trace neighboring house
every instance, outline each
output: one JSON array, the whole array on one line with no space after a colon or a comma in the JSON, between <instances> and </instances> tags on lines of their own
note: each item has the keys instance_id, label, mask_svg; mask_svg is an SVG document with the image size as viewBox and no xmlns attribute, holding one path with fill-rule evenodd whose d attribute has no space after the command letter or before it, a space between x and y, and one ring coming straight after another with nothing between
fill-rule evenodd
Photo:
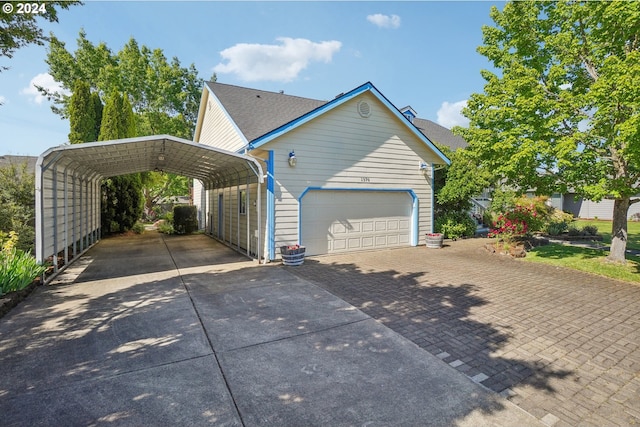
<instances>
[{"instance_id":1,"label":"neighboring house","mask_svg":"<svg viewBox=\"0 0 640 427\"><path fill-rule=\"evenodd\" d=\"M417 119L409 106L400 111L369 82L329 101L321 101L218 83L207 83L203 91L194 141L259 159L266 174L264 185L253 183L224 185L218 182L203 185L197 180L194 184L194 203L198 206L200 225L206 232L240 250L256 255L258 242L264 242L265 259L273 260L280 257L279 246L298 244L305 246L309 255L424 244L425 234L433 231L433 208L434 202L433 169L450 162L426 135L429 127L442 132L434 123Z\"/></svg>"},{"instance_id":2,"label":"neighboring house","mask_svg":"<svg viewBox=\"0 0 640 427\"><path fill-rule=\"evenodd\" d=\"M614 199L604 199L599 202L592 201L583 199L573 193L568 193L563 195L554 194L552 199L554 207L559 207L564 211L572 214L578 218L596 219L609 220L613 220L613 213ZM640 203L635 203L630 206L627 215L627 219L640 219Z\"/></svg>"},{"instance_id":3,"label":"neighboring house","mask_svg":"<svg viewBox=\"0 0 640 427\"><path fill-rule=\"evenodd\" d=\"M26 163L27 165L27 171L35 174L35 167L38 156L28 156L6 155L0 155L0 168L7 166L13 165L19 169Z\"/></svg>"}]
</instances>

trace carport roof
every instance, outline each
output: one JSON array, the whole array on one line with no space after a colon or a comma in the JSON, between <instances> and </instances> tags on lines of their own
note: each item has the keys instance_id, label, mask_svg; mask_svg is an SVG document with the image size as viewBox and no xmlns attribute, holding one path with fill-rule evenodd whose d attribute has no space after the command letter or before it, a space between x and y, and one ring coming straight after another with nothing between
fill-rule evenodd
<instances>
[{"instance_id":1,"label":"carport roof","mask_svg":"<svg viewBox=\"0 0 640 427\"><path fill-rule=\"evenodd\" d=\"M55 167L61 167L98 178L106 178L119 175L148 171L159 171L177 174L200 180L204 183L229 182L229 180L243 180L256 176L259 183L264 181L261 167L256 159L240 154L219 149L168 135L157 135L142 137L60 146L49 149L41 155L39 164L43 170Z\"/></svg>"}]
</instances>

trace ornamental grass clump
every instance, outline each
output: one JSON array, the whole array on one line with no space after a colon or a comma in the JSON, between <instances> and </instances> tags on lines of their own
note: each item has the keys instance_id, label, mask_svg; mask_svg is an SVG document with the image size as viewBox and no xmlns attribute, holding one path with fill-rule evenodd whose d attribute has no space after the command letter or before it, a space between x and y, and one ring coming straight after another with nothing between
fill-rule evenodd
<instances>
[{"instance_id":1,"label":"ornamental grass clump","mask_svg":"<svg viewBox=\"0 0 640 427\"><path fill-rule=\"evenodd\" d=\"M0 295L4 294L8 292L21 290L31 284L35 278L44 273L46 269L44 266L38 264L34 258L29 254L14 247L18 240L18 235L13 231L8 234L0 232L0 241L1 245L0 256Z\"/></svg>"}]
</instances>

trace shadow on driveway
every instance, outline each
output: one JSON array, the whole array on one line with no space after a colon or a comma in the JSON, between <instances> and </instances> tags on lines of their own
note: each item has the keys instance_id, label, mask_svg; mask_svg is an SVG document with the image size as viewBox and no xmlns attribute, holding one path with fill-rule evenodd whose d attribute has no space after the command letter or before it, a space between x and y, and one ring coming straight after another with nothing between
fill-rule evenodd
<instances>
[{"instance_id":1,"label":"shadow on driveway","mask_svg":"<svg viewBox=\"0 0 640 427\"><path fill-rule=\"evenodd\" d=\"M48 425L309 425L414 425L419 426L538 425L537 420L478 384L333 294L292 274L280 265L257 266L205 236L189 236L173 239L150 233L144 236L108 239L90 250L82 271L68 272L76 281L61 276L57 284L37 289L29 298L0 321L0 365L3 371L0 386L0 410L3 426Z\"/></svg>"}]
</instances>

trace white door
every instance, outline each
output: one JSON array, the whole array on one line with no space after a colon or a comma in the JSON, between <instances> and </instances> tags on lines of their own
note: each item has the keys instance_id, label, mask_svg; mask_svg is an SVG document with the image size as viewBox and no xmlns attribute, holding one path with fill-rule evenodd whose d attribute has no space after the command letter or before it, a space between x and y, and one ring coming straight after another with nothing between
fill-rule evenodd
<instances>
[{"instance_id":1,"label":"white door","mask_svg":"<svg viewBox=\"0 0 640 427\"><path fill-rule=\"evenodd\" d=\"M408 192L377 191L311 190L305 194L301 200L301 242L307 249L306 253L311 255L403 246L410 246L412 199Z\"/></svg>"}]
</instances>

